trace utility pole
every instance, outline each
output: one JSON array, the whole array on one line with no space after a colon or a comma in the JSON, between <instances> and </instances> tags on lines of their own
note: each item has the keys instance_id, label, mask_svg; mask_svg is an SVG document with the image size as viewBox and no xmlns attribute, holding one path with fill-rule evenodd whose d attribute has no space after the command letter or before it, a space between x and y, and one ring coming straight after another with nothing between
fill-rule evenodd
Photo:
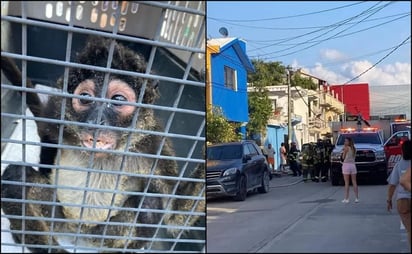
<instances>
[{"instance_id":1,"label":"utility pole","mask_svg":"<svg viewBox=\"0 0 412 254\"><path fill-rule=\"evenodd\" d=\"M291 98L291 74L292 68L288 65L286 69L287 71L287 77L288 95L288 147L289 147L292 141L292 117Z\"/></svg>"}]
</instances>

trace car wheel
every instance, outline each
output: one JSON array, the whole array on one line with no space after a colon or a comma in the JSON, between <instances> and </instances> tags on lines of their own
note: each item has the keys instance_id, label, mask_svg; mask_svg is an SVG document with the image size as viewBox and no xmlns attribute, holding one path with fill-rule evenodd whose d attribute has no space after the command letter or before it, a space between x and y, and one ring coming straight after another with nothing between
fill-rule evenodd
<instances>
[{"instance_id":1,"label":"car wheel","mask_svg":"<svg viewBox=\"0 0 412 254\"><path fill-rule=\"evenodd\" d=\"M234 195L234 200L239 201L244 201L246 199L247 193L247 186L246 177L242 175L240 178L239 183L239 188L238 192L235 197Z\"/></svg>"},{"instance_id":2,"label":"car wheel","mask_svg":"<svg viewBox=\"0 0 412 254\"><path fill-rule=\"evenodd\" d=\"M270 180L269 173L266 169L263 173L262 180L262 186L258 188L259 193L265 193L269 192L270 186L269 187L270 183Z\"/></svg>"}]
</instances>

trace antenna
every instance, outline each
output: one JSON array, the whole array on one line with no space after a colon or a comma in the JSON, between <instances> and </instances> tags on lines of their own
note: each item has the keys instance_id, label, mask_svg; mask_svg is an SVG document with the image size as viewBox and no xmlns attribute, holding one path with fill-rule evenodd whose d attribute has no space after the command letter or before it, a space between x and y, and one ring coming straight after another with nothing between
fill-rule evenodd
<instances>
[{"instance_id":1,"label":"antenna","mask_svg":"<svg viewBox=\"0 0 412 254\"><path fill-rule=\"evenodd\" d=\"M219 30L219 33L224 37L228 37L228 32L227 28L223 27L222 26Z\"/></svg>"}]
</instances>

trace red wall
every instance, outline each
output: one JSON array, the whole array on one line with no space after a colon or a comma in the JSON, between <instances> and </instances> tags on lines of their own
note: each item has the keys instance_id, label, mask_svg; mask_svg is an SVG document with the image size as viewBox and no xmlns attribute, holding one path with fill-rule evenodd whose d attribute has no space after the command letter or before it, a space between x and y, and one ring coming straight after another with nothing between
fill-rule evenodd
<instances>
[{"instance_id":1,"label":"red wall","mask_svg":"<svg viewBox=\"0 0 412 254\"><path fill-rule=\"evenodd\" d=\"M357 84L335 85L330 85L330 90L335 92L335 94L338 94L338 99L345 104L345 113L352 115L357 115L359 110L362 116L366 120L370 120L370 106L369 91L369 87L368 83L361 83ZM343 100L342 97L342 91L343 93Z\"/></svg>"}]
</instances>

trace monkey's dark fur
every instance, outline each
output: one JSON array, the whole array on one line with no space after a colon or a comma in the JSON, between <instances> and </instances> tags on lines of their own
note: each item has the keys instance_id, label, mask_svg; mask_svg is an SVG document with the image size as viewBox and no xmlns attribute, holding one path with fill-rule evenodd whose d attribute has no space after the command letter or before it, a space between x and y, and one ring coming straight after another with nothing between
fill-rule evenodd
<instances>
[{"instance_id":1,"label":"monkey's dark fur","mask_svg":"<svg viewBox=\"0 0 412 254\"><path fill-rule=\"evenodd\" d=\"M116 180L120 181L118 190L132 192L143 192L150 178L111 174L59 169L59 165L80 168L88 168L92 152L61 148L61 161L56 161L57 148L41 147L40 164L52 165L59 164L53 169L41 167L39 172L32 168L15 165L9 165L2 176L2 180L22 182L24 173L27 183L35 183L65 185L77 187L89 187L108 191L102 192L64 189L29 186L25 187L25 199L52 202L54 193L57 193L57 202L64 203L110 206L113 198L115 207L124 207L137 208L143 198L142 209L191 211L195 204L195 200L173 198L168 208L168 197L154 197L119 193L113 196ZM81 225L81 234L104 235L110 236L152 237L157 227L145 227L138 224L159 224L164 213L140 212L136 224L132 224L138 210L123 210L113 209L109 214L109 209L84 207L82 217L79 206L65 206L59 204L54 206L49 204L25 204L25 216L51 218L54 211L54 218L73 220L83 219L88 221ZM108 103L86 100L90 94L82 92L86 99L76 99L82 110L76 108L75 98L66 98L64 120L97 124L105 126L130 127L136 107L132 113L122 115L121 107L114 102ZM54 221L51 229L51 221L25 218L24 231L40 231L46 233L39 235L27 233L24 237L24 244L45 245L51 244L55 246L51 251L65 253L64 248L59 248L58 238L48 232L77 233L79 223L67 221L63 222ZM96 153L90 167L99 170L119 171L123 164L123 172L149 175L155 160L143 157L118 155L105 151ZM82 146L93 138L82 140L82 133L86 133L96 139L95 144L97 149L97 136L107 137L113 144L112 150L124 151L129 132L123 132L69 125L64 125L63 136L63 144L74 146ZM78 57L79 63L96 66L106 66L109 48L111 41L105 39L92 37ZM104 73L78 68L70 68L67 92L74 94L83 82L90 79L93 85L82 85L87 88L92 87L95 97L100 97L104 78ZM142 56L121 45L116 43L111 68L144 73L146 69L146 63ZM50 96L47 105L42 105L37 94L27 92L27 103L34 116L57 119L61 118L60 112L63 101L62 97ZM131 142L128 151L151 154L156 154L162 140L161 136L136 133L132 133ZM5 214L22 216L22 203L3 201L3 198L22 200L23 186L14 184L2 184L2 207ZM47 122L36 121L41 142L57 144L60 125ZM140 108L136 126L140 129L161 131L152 109ZM1 57L1 70L13 85L22 86L21 72L10 58ZM179 181L151 178L148 193L173 194L173 190ZM166 213L162 224L171 225L184 225L187 219L190 225L197 225L204 217L184 215L177 213ZM167 176L179 176L176 162L172 160L160 159L157 164L153 174ZM118 239L85 237L83 241L89 246L99 247L102 240L104 247L124 248L126 243L124 239ZM110 81L119 80L126 83L133 91L137 101L144 79L135 77L110 74ZM176 190L176 195L198 195L205 183L195 183L182 180ZM155 82L148 80L143 99L143 103L151 104L155 101L157 94ZM132 240L127 243L127 249L140 249L148 247L149 242L144 240ZM167 139L160 154L168 156L174 155L171 143ZM205 175L203 165L199 165L190 177L202 179ZM22 230L22 219L10 219L12 230ZM28 248L34 252L45 252L49 248L40 246ZM179 234L179 230L167 229L168 237L173 238ZM205 212L205 204L202 200L194 210ZM22 233L13 233L14 240L22 243ZM120 96L115 92L111 99L124 100L125 96ZM123 222L125 225L108 224L105 230L105 222ZM103 110L100 119L98 112L103 106ZM26 87L33 87L29 79ZM62 88L63 81L59 80L58 85ZM89 182L85 184L88 176Z\"/></svg>"}]
</instances>

